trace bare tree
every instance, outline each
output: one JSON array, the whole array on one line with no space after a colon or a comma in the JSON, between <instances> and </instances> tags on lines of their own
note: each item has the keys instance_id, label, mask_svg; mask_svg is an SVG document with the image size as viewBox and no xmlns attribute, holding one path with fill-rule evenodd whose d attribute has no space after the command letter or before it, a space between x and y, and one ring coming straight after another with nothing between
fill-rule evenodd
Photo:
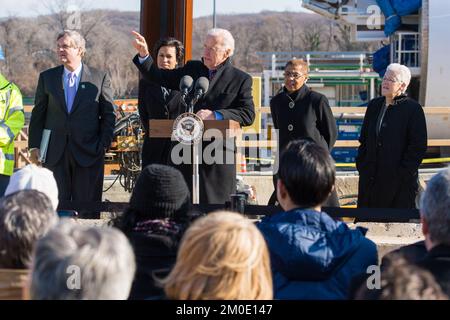
<instances>
[{"instance_id":1,"label":"bare tree","mask_svg":"<svg viewBox=\"0 0 450 320\"><path fill-rule=\"evenodd\" d=\"M302 47L304 51L318 51L321 49L323 42L323 37L324 29L323 24L319 22L316 22L311 24L306 28L304 29L302 34L300 37L302 43Z\"/></svg>"}]
</instances>

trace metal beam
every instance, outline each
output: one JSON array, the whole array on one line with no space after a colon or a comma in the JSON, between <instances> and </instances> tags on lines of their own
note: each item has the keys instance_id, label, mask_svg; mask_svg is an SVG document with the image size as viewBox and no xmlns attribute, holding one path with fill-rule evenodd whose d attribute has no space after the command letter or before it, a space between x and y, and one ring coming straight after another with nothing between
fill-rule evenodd
<instances>
[{"instance_id":1,"label":"metal beam","mask_svg":"<svg viewBox=\"0 0 450 320\"><path fill-rule=\"evenodd\" d=\"M193 0L141 0L141 14L140 31L146 39L151 50L156 42L161 38L166 37L173 37L183 42L185 49L185 61L190 60L192 56L192 35L193 13Z\"/></svg>"}]
</instances>

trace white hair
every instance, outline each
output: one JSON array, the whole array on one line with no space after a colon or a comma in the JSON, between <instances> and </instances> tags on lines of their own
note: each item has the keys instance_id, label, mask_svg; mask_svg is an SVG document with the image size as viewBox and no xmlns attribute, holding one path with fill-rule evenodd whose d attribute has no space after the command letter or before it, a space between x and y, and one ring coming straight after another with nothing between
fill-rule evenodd
<instances>
[{"instance_id":1,"label":"white hair","mask_svg":"<svg viewBox=\"0 0 450 320\"><path fill-rule=\"evenodd\" d=\"M429 229L429 234L432 241L438 244L445 244L450 245L450 166L445 169L440 171L428 182L427 187L421 198L421 204L420 209L423 219L427 222Z\"/></svg>"},{"instance_id":2,"label":"white hair","mask_svg":"<svg viewBox=\"0 0 450 320\"><path fill-rule=\"evenodd\" d=\"M217 37L221 38L223 42L223 46L225 50L229 49L230 51L230 55L231 57L234 53L235 47L235 41L232 35L229 30L218 28L213 28L208 31L207 36Z\"/></svg>"},{"instance_id":3,"label":"white hair","mask_svg":"<svg viewBox=\"0 0 450 320\"><path fill-rule=\"evenodd\" d=\"M402 92L403 93L405 92L410 82L411 78L411 73L408 67L405 67L407 66L396 63L391 63L387 68L386 73L389 72L395 74L395 78L400 82L405 84L405 86Z\"/></svg>"},{"instance_id":4,"label":"white hair","mask_svg":"<svg viewBox=\"0 0 450 320\"><path fill-rule=\"evenodd\" d=\"M30 295L33 300L124 300L128 298L136 267L134 253L128 240L119 230L107 227L88 227L69 221L63 221L50 231L46 236L39 240L36 246L34 258L32 265Z\"/></svg>"}]
</instances>

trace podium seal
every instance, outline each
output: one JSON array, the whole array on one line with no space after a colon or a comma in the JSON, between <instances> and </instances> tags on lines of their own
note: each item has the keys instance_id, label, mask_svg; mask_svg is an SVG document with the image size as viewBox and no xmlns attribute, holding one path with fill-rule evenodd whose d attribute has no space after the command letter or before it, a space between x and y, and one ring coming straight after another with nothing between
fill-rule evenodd
<instances>
[{"instance_id":1,"label":"podium seal","mask_svg":"<svg viewBox=\"0 0 450 320\"><path fill-rule=\"evenodd\" d=\"M203 133L204 129L204 125L202 119L195 114L187 112L189 113L184 113L177 117L173 125L172 140L175 140L183 144L188 145L196 144L202 140Z\"/></svg>"}]
</instances>

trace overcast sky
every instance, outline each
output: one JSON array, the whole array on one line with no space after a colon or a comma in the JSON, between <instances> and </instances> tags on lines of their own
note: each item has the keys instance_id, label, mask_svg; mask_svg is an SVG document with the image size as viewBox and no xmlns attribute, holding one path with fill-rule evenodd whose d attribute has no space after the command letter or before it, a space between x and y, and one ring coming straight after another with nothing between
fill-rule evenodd
<instances>
[{"instance_id":1,"label":"overcast sky","mask_svg":"<svg viewBox=\"0 0 450 320\"><path fill-rule=\"evenodd\" d=\"M299 0L216 0L216 11L218 14L223 13L229 14L236 13L256 13L264 10L281 11L303 11ZM16 1L4 0L0 0L1 6L0 17L15 16L34 16L48 13L48 9L41 3L51 3L56 0L46 0L42 1L30 0L20 0ZM140 0L83 0L79 1L68 1L73 4L82 3L83 7L91 9L98 8L115 9L123 11L136 11L140 10ZM211 15L213 11L213 0L194 0L194 17Z\"/></svg>"}]
</instances>

